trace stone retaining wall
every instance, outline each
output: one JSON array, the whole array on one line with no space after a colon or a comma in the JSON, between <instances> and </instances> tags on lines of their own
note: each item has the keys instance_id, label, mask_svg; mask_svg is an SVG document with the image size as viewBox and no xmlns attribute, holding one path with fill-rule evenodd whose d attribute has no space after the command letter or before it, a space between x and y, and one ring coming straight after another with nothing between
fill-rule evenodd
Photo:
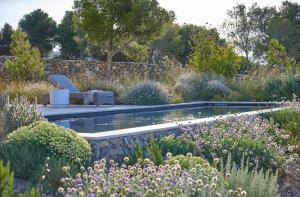
<instances>
[{"instance_id":1,"label":"stone retaining wall","mask_svg":"<svg viewBox=\"0 0 300 197\"><path fill-rule=\"evenodd\" d=\"M179 68L179 66L173 65L159 65L144 63L122 62L113 62L111 66L112 68L111 73L108 73L107 65L106 62L94 60L90 61L86 60L70 60L48 59L43 59L45 66L45 72L47 77L50 74L63 74L68 76L93 77L105 77L112 74L114 78L115 77L122 80L132 76L141 78L142 79L147 79L158 80L159 76L169 71L175 67ZM7 75L4 70L3 66L5 61L14 57L9 56L0 56L0 77L5 78Z\"/></svg>"}]
</instances>

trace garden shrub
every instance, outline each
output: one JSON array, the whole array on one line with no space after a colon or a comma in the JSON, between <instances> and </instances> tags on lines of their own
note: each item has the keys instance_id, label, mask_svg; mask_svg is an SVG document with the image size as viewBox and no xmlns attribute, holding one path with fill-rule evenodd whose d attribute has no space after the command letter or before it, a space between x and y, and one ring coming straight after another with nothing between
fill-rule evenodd
<instances>
[{"instance_id":1,"label":"garden shrub","mask_svg":"<svg viewBox=\"0 0 300 197\"><path fill-rule=\"evenodd\" d=\"M64 163L72 163L76 158L80 158L84 161L90 160L91 153L91 149L87 141L83 138L77 135L73 130L67 129L45 121L38 121L28 126L22 127L11 133L7 137L0 145L0 156L6 161L10 161L12 169L14 170L16 176L36 181L42 176L44 172L45 164L48 163L49 169L53 168L60 169L63 162ZM55 170L52 170L51 175L51 179L59 174L54 174ZM50 161L45 159L49 156ZM54 165L51 165L51 161ZM55 185L55 182L51 183Z\"/></svg>"},{"instance_id":2,"label":"garden shrub","mask_svg":"<svg viewBox=\"0 0 300 197\"><path fill-rule=\"evenodd\" d=\"M0 161L0 196L6 197L12 196L13 192L13 183L14 177L13 173L10 169L9 163L6 164L8 165L4 165L3 161Z\"/></svg>"},{"instance_id":3,"label":"garden shrub","mask_svg":"<svg viewBox=\"0 0 300 197\"><path fill-rule=\"evenodd\" d=\"M239 167L231 160L231 155L229 154L226 165L224 165L221 159L220 181L227 183L229 188L237 189L242 188L244 189L248 197L273 197L277 196L277 173L278 172L274 173L268 170L265 173L262 169L258 171L256 170L251 171L252 166L250 167L248 162L247 162Z\"/></svg>"},{"instance_id":4,"label":"garden shrub","mask_svg":"<svg viewBox=\"0 0 300 197\"><path fill-rule=\"evenodd\" d=\"M191 152L190 154L189 152L186 156L182 155L173 156L169 156L167 160L166 159L166 163L172 165L177 163L184 169L190 170L190 169L194 168L199 165L200 166L204 168L206 168L207 171L212 170L210 171L215 171L216 169L210 166L209 162L206 160L200 157L192 156Z\"/></svg>"},{"instance_id":5,"label":"garden shrub","mask_svg":"<svg viewBox=\"0 0 300 197\"><path fill-rule=\"evenodd\" d=\"M194 154L195 148L195 142L194 142L183 137L176 137L173 135L172 135L161 138L158 142L163 155L165 155L169 152L173 154L174 155L181 155L179 154L187 155L185 154L190 153Z\"/></svg>"},{"instance_id":6,"label":"garden shrub","mask_svg":"<svg viewBox=\"0 0 300 197\"><path fill-rule=\"evenodd\" d=\"M261 82L259 80L255 80L247 79L248 80L236 81L237 80L232 81L229 85L232 91L222 100L231 101L260 101L262 100L261 85L260 86Z\"/></svg>"},{"instance_id":7,"label":"garden shrub","mask_svg":"<svg viewBox=\"0 0 300 197\"><path fill-rule=\"evenodd\" d=\"M29 125L34 122L39 120L43 120L42 114L38 112L36 103L32 103L32 104L24 97L17 98L12 101L10 101L9 97L7 97L2 110L2 115L0 115L2 127L2 134L0 131L0 137L4 137L13 131L20 127ZM1 127L0 130L1 132Z\"/></svg>"},{"instance_id":8,"label":"garden shrub","mask_svg":"<svg viewBox=\"0 0 300 197\"><path fill-rule=\"evenodd\" d=\"M124 93L123 98L123 100L124 104L145 105L149 105L166 104L170 102L170 96L168 92L159 82L149 81L144 81L146 82L141 82L129 87Z\"/></svg>"},{"instance_id":9,"label":"garden shrub","mask_svg":"<svg viewBox=\"0 0 300 197\"><path fill-rule=\"evenodd\" d=\"M273 78L267 80L263 83L262 87L263 99L269 101L275 101L290 100L290 101L294 99L294 95L298 97L300 97L300 75L298 74L296 75L289 75L281 77Z\"/></svg>"},{"instance_id":10,"label":"garden shrub","mask_svg":"<svg viewBox=\"0 0 300 197\"><path fill-rule=\"evenodd\" d=\"M157 141L151 138L148 142L146 146L143 146L139 143L134 143L126 154L129 158L130 160L129 164L133 164L139 161L139 162L143 162L146 158L151 160L152 161L156 164L159 165L163 163L163 155L158 143L157 142Z\"/></svg>"},{"instance_id":11,"label":"garden shrub","mask_svg":"<svg viewBox=\"0 0 300 197\"><path fill-rule=\"evenodd\" d=\"M214 158L226 157L229 152L232 152L233 161L240 165L241 159L243 155L254 165L254 164L258 163L258 167L266 169L275 169L281 167L283 161L291 162L295 157L294 153L297 153L297 146L289 143L290 137L289 132L282 129L280 129L269 121L257 116L241 116L239 117L231 117L227 119L217 121L213 123L203 123L197 127L189 128L191 129L186 128L187 131L181 136L195 143L196 156L200 156L212 162Z\"/></svg>"},{"instance_id":12,"label":"garden shrub","mask_svg":"<svg viewBox=\"0 0 300 197\"><path fill-rule=\"evenodd\" d=\"M279 128L283 129L288 132L290 133L291 137L289 141L291 143L295 145L300 138L300 112L295 110L296 109L287 109L283 110L275 111L268 113L266 113L262 114L263 117L269 120L274 121L274 123L278 124Z\"/></svg>"},{"instance_id":13,"label":"garden shrub","mask_svg":"<svg viewBox=\"0 0 300 197\"><path fill-rule=\"evenodd\" d=\"M137 163L133 165L125 164L128 162L128 158L124 158L125 163L119 166L113 161L110 161L110 166L106 166L106 161L104 160L94 162L93 168L89 168L86 170L83 166L77 176L73 177L68 174L62 178L62 187L58 188L58 191L64 196L109 196L113 195L124 196L143 196L147 197L158 196L230 196L229 193L234 192L237 194L244 192L242 189L230 191L231 188L225 187L223 182L218 181L216 169L206 168L200 165L195 166L193 169L189 170L184 169L177 163L171 164L156 165L148 159L145 160L144 164Z\"/></svg>"},{"instance_id":14,"label":"garden shrub","mask_svg":"<svg viewBox=\"0 0 300 197\"><path fill-rule=\"evenodd\" d=\"M223 78L219 76L208 74L187 73L182 75L178 78L178 79L176 83L175 88L176 93L180 95L184 101L191 101L210 100L214 98L215 97L222 97L228 95L230 92L230 90L226 84Z\"/></svg>"},{"instance_id":15,"label":"garden shrub","mask_svg":"<svg viewBox=\"0 0 300 197\"><path fill-rule=\"evenodd\" d=\"M275 151L269 148L266 148L264 143L258 139L253 139L245 137L241 138L230 136L232 137L227 137L218 142L217 143L213 137L208 137L205 144L199 152L197 152L212 163L214 158L224 158L225 162L229 152L232 156L232 161L236 163L239 166L243 165L242 160L243 156L245 156L245 160L249 160L250 164L252 164L252 168L256 165L259 169L261 168L265 170L270 169L275 169L282 164L283 160Z\"/></svg>"}]
</instances>

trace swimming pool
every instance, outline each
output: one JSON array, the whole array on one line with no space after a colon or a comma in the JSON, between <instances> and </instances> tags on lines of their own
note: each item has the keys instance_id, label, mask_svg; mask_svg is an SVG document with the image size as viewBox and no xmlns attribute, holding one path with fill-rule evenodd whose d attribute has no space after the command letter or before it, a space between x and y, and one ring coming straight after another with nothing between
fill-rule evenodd
<instances>
[{"instance_id":1,"label":"swimming pool","mask_svg":"<svg viewBox=\"0 0 300 197\"><path fill-rule=\"evenodd\" d=\"M84 117L67 118L51 121L59 125L73 129L78 132L83 133L94 133L108 131L131 128L152 125L174 122L196 119L228 114L258 110L268 108L261 106L208 106L204 107L200 107L186 108L167 110L142 112L126 113L99 115Z\"/></svg>"}]
</instances>

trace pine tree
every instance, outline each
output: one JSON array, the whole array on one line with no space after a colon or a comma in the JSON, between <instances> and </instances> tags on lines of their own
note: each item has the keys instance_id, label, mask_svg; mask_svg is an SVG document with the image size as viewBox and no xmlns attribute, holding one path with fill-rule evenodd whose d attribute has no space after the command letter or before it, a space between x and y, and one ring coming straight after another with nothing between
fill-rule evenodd
<instances>
[{"instance_id":1,"label":"pine tree","mask_svg":"<svg viewBox=\"0 0 300 197\"><path fill-rule=\"evenodd\" d=\"M5 70L10 76L13 80L21 81L24 80L33 80L44 75L44 65L41 61L41 57L40 53L38 49L34 47L31 47L31 45L27 38L26 39L25 33L20 30L16 30L13 34L12 37L12 41L10 46L11 50L11 54L14 56L14 60L7 60L4 65Z\"/></svg>"}]
</instances>

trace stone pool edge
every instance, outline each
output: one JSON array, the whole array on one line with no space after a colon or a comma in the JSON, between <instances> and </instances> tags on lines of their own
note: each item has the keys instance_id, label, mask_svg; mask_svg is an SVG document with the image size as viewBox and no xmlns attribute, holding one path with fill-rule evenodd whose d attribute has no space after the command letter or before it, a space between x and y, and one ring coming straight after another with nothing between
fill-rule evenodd
<instances>
[{"instance_id":1,"label":"stone pool edge","mask_svg":"<svg viewBox=\"0 0 300 197\"><path fill-rule=\"evenodd\" d=\"M95 133L79 133L77 134L81 136L88 140L109 140L115 138L134 136L136 135L151 134L158 132L160 132L172 130L176 130L182 127L183 126L194 126L198 124L200 124L204 122L213 122L219 120L223 120L231 117L250 116L281 110L285 108L286 107L280 107L276 108L268 109L252 111L240 113L236 113L227 115L223 115L197 119L184 121L168 123L153 125L139 127L124 129L108 131Z\"/></svg>"},{"instance_id":2,"label":"stone pool edge","mask_svg":"<svg viewBox=\"0 0 300 197\"><path fill-rule=\"evenodd\" d=\"M112 108L105 108L88 106L85 113L84 106L80 106L83 110L78 111L71 108L53 108L56 109L60 109L60 111L55 113L50 113L44 112L41 107L40 110L45 118L46 118L50 121L63 119L67 118L88 117L106 115L109 115L123 113L146 112L154 111L167 110L198 107L221 106L242 106L246 107L257 106L277 106L281 104L281 102L230 102L208 101L210 102L204 101L197 102L183 103L175 104L157 105L143 106L137 105L139 106L130 105L132 106L126 106L121 109L115 109L113 105ZM76 106L71 106L74 107Z\"/></svg>"}]
</instances>

